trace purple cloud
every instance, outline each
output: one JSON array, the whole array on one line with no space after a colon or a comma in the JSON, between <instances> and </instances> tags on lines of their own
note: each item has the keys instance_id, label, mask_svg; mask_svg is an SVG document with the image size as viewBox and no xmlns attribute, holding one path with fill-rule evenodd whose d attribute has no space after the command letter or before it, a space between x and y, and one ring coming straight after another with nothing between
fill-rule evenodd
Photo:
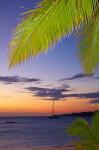
<instances>
[{"instance_id":1,"label":"purple cloud","mask_svg":"<svg viewBox=\"0 0 99 150\"><path fill-rule=\"evenodd\" d=\"M59 81L71 80L80 79L88 77L92 77L94 75L92 74L86 74L81 73L77 74L71 77L62 79Z\"/></svg>"},{"instance_id":2,"label":"purple cloud","mask_svg":"<svg viewBox=\"0 0 99 150\"><path fill-rule=\"evenodd\" d=\"M35 82L36 83L41 81L41 79L35 78L30 78L17 76L0 76L0 82L4 83L5 84L21 83L30 83Z\"/></svg>"},{"instance_id":3,"label":"purple cloud","mask_svg":"<svg viewBox=\"0 0 99 150\"><path fill-rule=\"evenodd\" d=\"M44 98L48 98L49 96L49 99L53 99L58 100L66 97L67 96L63 93L68 92L72 90L65 88L51 88L53 89L47 88L33 87L30 87L26 88L26 89L31 92L36 96Z\"/></svg>"}]
</instances>

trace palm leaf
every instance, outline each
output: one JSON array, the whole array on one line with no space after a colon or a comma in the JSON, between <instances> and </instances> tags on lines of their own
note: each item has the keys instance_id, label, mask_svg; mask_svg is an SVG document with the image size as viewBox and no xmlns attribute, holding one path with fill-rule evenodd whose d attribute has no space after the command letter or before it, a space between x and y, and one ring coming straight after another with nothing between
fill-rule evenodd
<instances>
[{"instance_id":1,"label":"palm leaf","mask_svg":"<svg viewBox=\"0 0 99 150\"><path fill-rule=\"evenodd\" d=\"M96 144L94 138L93 133L89 125L86 120L82 119L84 118L80 118L76 120L67 130L68 133L73 136L78 136L85 144L90 143L94 146L92 147L96 147Z\"/></svg>"},{"instance_id":2,"label":"palm leaf","mask_svg":"<svg viewBox=\"0 0 99 150\"><path fill-rule=\"evenodd\" d=\"M43 1L39 3L37 8L33 10L27 11L29 12L24 13L25 16L13 32L13 35L9 45L10 52L9 55L9 65L10 67L29 59L30 57L34 57L42 53L43 53L47 52L48 48L50 48L55 43L59 41L62 36L69 35L73 30L77 30L80 25L83 21L89 21L89 20L94 13L94 12L96 5L96 1L92 0L81 0L79 3L79 0L43 0Z\"/></svg>"},{"instance_id":3,"label":"palm leaf","mask_svg":"<svg viewBox=\"0 0 99 150\"><path fill-rule=\"evenodd\" d=\"M76 150L97 150L95 146L91 143L83 142L85 143L81 142L77 142L79 143L76 143Z\"/></svg>"},{"instance_id":4,"label":"palm leaf","mask_svg":"<svg viewBox=\"0 0 99 150\"><path fill-rule=\"evenodd\" d=\"M99 148L99 111L96 111L93 117L92 118L92 125L90 126L87 122L87 121L82 118L77 119L71 126L67 129L66 130L70 135L79 137L80 139L80 143L78 140L75 145L76 145L76 149L79 150L98 150Z\"/></svg>"},{"instance_id":5,"label":"palm leaf","mask_svg":"<svg viewBox=\"0 0 99 150\"><path fill-rule=\"evenodd\" d=\"M97 112L95 113L93 118L92 121L92 129L95 136L94 137L94 138L98 146L99 144L99 111L95 111Z\"/></svg>"},{"instance_id":6,"label":"palm leaf","mask_svg":"<svg viewBox=\"0 0 99 150\"><path fill-rule=\"evenodd\" d=\"M80 118L79 118L76 120L75 121L67 130L69 134L75 136L79 135L79 136L83 137L83 134L86 135L84 134L88 132L90 128L88 124L84 119ZM89 134L88 133L88 135L89 135Z\"/></svg>"},{"instance_id":7,"label":"palm leaf","mask_svg":"<svg viewBox=\"0 0 99 150\"><path fill-rule=\"evenodd\" d=\"M85 25L83 28L81 35L82 36L79 48L80 50L80 57L82 64L83 67L85 72L87 73L91 73L98 67L99 63L99 12L98 15L93 18L89 23L90 24Z\"/></svg>"}]
</instances>

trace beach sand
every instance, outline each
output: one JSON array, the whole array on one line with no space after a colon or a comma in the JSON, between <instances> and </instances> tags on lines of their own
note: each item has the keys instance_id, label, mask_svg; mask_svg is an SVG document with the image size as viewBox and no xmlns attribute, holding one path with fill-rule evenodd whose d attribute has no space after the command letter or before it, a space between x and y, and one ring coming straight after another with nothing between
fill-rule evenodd
<instances>
[{"instance_id":1,"label":"beach sand","mask_svg":"<svg viewBox=\"0 0 99 150\"><path fill-rule=\"evenodd\" d=\"M62 146L64 147L60 146L56 146L58 147L50 147L38 148L33 148L33 150L75 150L73 146Z\"/></svg>"}]
</instances>

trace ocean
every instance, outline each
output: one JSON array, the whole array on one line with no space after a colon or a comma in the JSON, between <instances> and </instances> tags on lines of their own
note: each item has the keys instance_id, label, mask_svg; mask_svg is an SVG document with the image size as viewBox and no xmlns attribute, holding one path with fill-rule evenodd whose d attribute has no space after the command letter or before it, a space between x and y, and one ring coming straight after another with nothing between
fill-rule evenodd
<instances>
[{"instance_id":1,"label":"ocean","mask_svg":"<svg viewBox=\"0 0 99 150\"><path fill-rule=\"evenodd\" d=\"M0 150L33 150L34 147L49 147L58 146L62 146L67 144L71 144L71 140L72 141L75 139L69 136L64 132L65 128L69 127L69 126L73 121L76 117L73 117L65 116L59 118L51 119L47 117L1 117L0 120Z\"/></svg>"}]
</instances>

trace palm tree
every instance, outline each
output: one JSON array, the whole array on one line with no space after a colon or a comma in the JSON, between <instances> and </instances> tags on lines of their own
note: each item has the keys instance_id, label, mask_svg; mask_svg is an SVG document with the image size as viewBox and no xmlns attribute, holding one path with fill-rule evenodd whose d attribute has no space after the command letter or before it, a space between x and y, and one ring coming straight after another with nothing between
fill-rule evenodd
<instances>
[{"instance_id":1,"label":"palm tree","mask_svg":"<svg viewBox=\"0 0 99 150\"><path fill-rule=\"evenodd\" d=\"M63 37L66 36L70 36L71 34L79 31L80 35L79 54L84 70L87 73L92 73L97 67L99 63L99 0L41 0L43 1L39 2L36 8L23 13L24 16L13 32L12 38L9 45L10 52L9 53L9 66L12 67L25 61L42 53L46 53L50 47L51 47L56 43Z\"/></svg>"},{"instance_id":2,"label":"palm tree","mask_svg":"<svg viewBox=\"0 0 99 150\"><path fill-rule=\"evenodd\" d=\"M75 121L67 130L66 128L66 133L67 131L70 135L74 136L78 136L80 138L80 142L76 142L76 149L79 150L99 150L99 111L96 111L92 119L92 125L88 124L86 120L82 118L80 118L76 120Z\"/></svg>"}]
</instances>

